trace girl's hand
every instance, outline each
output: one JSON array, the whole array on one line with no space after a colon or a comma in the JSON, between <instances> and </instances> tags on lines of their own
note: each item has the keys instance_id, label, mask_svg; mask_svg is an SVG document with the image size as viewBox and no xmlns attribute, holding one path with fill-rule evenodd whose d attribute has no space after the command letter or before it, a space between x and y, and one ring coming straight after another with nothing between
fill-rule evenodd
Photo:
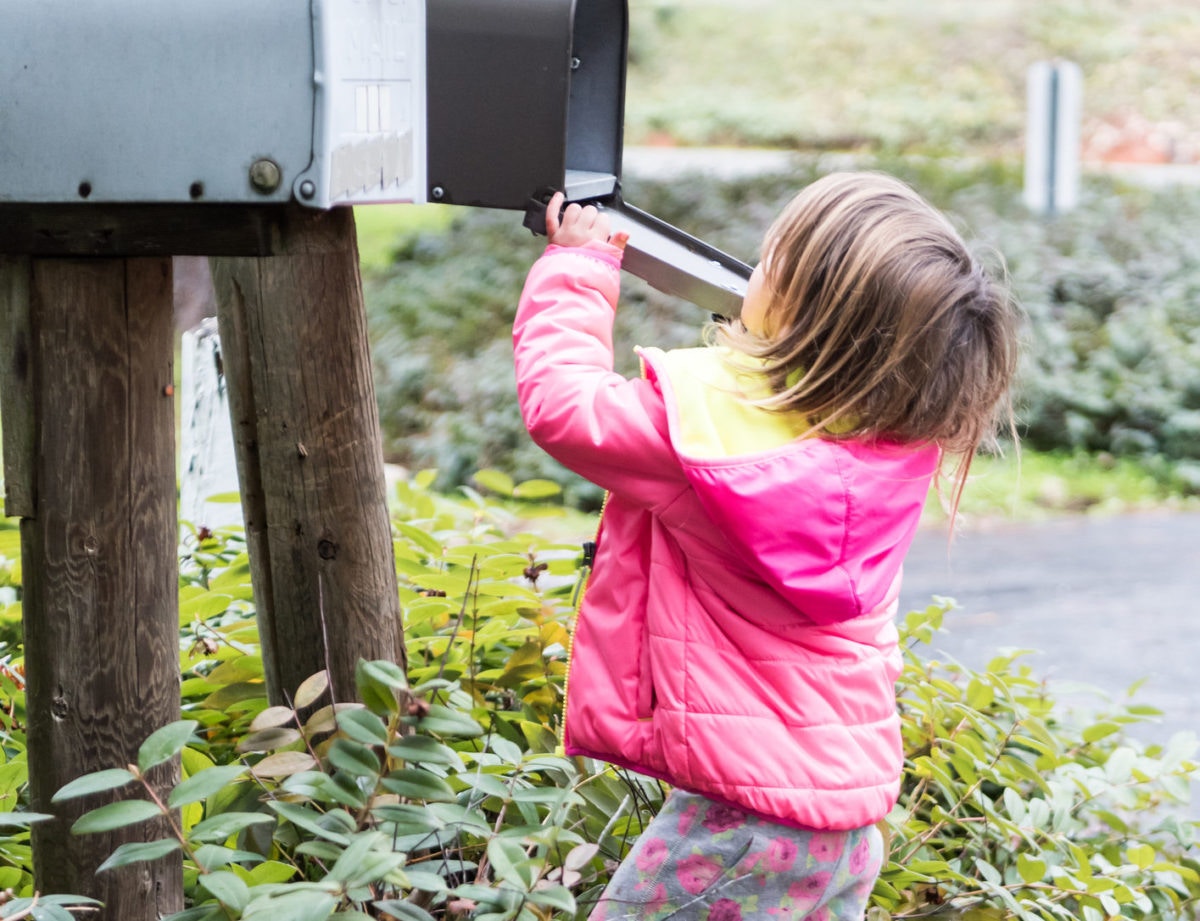
<instances>
[{"instance_id":1,"label":"girl's hand","mask_svg":"<svg viewBox=\"0 0 1200 921\"><path fill-rule=\"evenodd\" d=\"M623 232L611 233L608 216L592 205L581 206L577 203L570 203L563 212L562 206L565 198L562 192L556 192L548 203L546 213L546 226L549 243L561 246L583 246L592 241L608 242L623 250L629 235Z\"/></svg>"}]
</instances>

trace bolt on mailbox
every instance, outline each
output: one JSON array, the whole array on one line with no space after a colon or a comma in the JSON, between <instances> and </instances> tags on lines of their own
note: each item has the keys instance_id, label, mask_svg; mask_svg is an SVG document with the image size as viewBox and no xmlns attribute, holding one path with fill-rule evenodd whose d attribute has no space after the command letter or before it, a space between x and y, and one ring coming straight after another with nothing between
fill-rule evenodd
<instances>
[{"instance_id":1,"label":"bolt on mailbox","mask_svg":"<svg viewBox=\"0 0 1200 921\"><path fill-rule=\"evenodd\" d=\"M626 0L230 0L121 0L8 0L0 4L0 203L299 203L317 208L387 202L436 202L526 211L526 225L538 230L544 205L553 189L610 210L614 226L631 232L625 266L655 286L728 316L737 313L750 267L622 202L621 165L628 18Z\"/></svg>"}]
</instances>

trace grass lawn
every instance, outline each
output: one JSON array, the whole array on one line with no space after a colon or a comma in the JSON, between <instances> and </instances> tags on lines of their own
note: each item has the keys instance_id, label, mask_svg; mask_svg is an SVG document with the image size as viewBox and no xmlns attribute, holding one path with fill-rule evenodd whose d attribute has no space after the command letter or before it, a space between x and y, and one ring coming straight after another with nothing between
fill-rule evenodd
<instances>
[{"instance_id":1,"label":"grass lawn","mask_svg":"<svg viewBox=\"0 0 1200 921\"><path fill-rule=\"evenodd\" d=\"M1176 158L1195 159L1200 133L1200 56L1200 5L1188 0L735 0L632 0L627 101L627 143L749 144L828 148L858 147L966 155L1020 154L1023 143L1026 71L1032 62L1062 58L1078 62L1084 73L1084 138L1093 145L1112 144L1114 131L1154 132Z\"/></svg>"},{"instance_id":2,"label":"grass lawn","mask_svg":"<svg viewBox=\"0 0 1200 921\"><path fill-rule=\"evenodd\" d=\"M1003 456L981 456L975 461L960 506L961 524L969 527L972 521L1001 519L1032 520L1073 513L1110 514L1165 507L1200 509L1198 497L1183 498L1171 482L1169 465L1103 455L1045 453L1023 450L1018 454L1011 451ZM944 523L946 515L938 498L932 495L926 513L927 523Z\"/></svg>"}]
</instances>

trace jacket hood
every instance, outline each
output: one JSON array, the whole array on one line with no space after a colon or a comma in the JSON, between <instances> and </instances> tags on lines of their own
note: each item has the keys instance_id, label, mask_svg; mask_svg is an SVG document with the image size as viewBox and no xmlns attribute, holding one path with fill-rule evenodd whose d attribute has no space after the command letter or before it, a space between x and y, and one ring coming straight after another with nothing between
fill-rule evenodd
<instances>
[{"instance_id":1,"label":"jacket hood","mask_svg":"<svg viewBox=\"0 0 1200 921\"><path fill-rule=\"evenodd\" d=\"M641 350L646 376L660 388L667 409L671 442L701 503L740 561L799 611L817 624L839 623L892 604L897 594L903 559L911 543L941 453L934 444L910 446L804 436L808 426L794 415L770 412L747 402L766 393L762 377L735 369L715 347L664 352L656 349Z\"/></svg>"}]
</instances>

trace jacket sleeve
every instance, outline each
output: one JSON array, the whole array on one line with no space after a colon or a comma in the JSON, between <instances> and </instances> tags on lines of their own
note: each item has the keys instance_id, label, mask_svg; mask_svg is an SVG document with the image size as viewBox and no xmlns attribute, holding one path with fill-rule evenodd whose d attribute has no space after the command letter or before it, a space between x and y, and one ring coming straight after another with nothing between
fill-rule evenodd
<instances>
[{"instance_id":1,"label":"jacket sleeve","mask_svg":"<svg viewBox=\"0 0 1200 921\"><path fill-rule=\"evenodd\" d=\"M530 271L519 304L513 331L517 392L523 419L534 441L564 465L607 490L647 507L663 506L686 488L686 479L670 443L665 405L655 385L645 379L627 379L613 370L612 326L619 289L620 249L600 242L583 247L550 246Z\"/></svg>"}]
</instances>

